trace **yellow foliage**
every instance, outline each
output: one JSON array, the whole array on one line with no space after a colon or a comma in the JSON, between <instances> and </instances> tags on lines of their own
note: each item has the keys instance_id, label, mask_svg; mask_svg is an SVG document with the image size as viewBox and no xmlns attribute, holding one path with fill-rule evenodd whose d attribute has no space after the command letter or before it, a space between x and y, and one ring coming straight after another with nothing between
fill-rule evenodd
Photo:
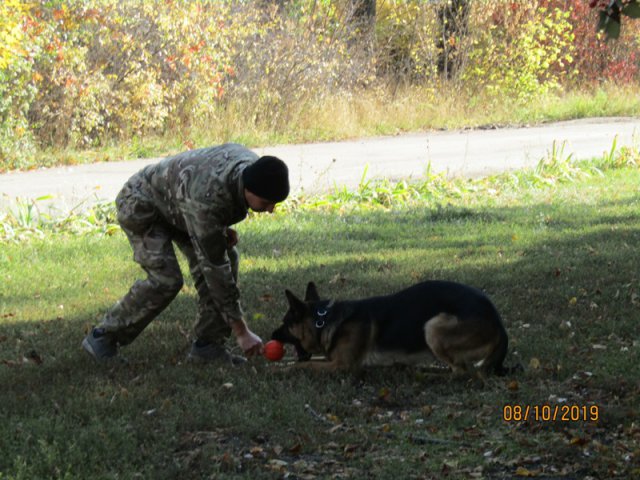
<instances>
[{"instance_id":1,"label":"yellow foliage","mask_svg":"<svg viewBox=\"0 0 640 480\"><path fill-rule=\"evenodd\" d=\"M19 52L23 36L20 26L20 21L22 14L29 8L26 4L18 0L0 0L0 69L5 69Z\"/></svg>"}]
</instances>

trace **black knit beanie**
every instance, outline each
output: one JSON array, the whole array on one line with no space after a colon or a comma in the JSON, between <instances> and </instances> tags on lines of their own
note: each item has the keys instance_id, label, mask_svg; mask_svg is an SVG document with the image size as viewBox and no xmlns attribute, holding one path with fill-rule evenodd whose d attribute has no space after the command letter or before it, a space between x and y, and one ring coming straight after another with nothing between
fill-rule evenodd
<instances>
[{"instance_id":1,"label":"black knit beanie","mask_svg":"<svg viewBox=\"0 0 640 480\"><path fill-rule=\"evenodd\" d=\"M242 176L244 187L252 193L260 197L275 203L281 202L287 198L290 190L288 176L288 169L285 163L277 157L271 156L263 156L243 170Z\"/></svg>"}]
</instances>

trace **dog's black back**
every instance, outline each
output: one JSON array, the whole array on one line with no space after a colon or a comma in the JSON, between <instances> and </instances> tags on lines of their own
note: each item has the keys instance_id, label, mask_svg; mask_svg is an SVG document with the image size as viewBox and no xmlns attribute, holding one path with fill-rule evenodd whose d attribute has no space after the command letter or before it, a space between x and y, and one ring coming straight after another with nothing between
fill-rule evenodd
<instances>
[{"instance_id":1,"label":"dog's black back","mask_svg":"<svg viewBox=\"0 0 640 480\"><path fill-rule=\"evenodd\" d=\"M402 347L412 353L426 348L424 335L415 335L408 339L406 331L421 332L425 321L444 312L460 318L470 318L475 316L490 317L498 324L502 325L498 311L485 294L476 288L454 282L442 281L425 281L394 294L347 302L336 302L336 306L340 305L349 306L361 315L375 321L380 331L378 347L385 350L396 350Z\"/></svg>"}]
</instances>

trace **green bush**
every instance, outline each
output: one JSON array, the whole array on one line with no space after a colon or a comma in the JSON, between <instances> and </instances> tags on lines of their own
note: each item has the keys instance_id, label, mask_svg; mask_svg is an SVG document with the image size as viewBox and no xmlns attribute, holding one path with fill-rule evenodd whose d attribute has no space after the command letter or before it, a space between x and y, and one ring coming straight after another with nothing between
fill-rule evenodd
<instances>
[{"instance_id":1,"label":"green bush","mask_svg":"<svg viewBox=\"0 0 640 480\"><path fill-rule=\"evenodd\" d=\"M436 82L438 73L438 57L441 52L438 48L437 41L438 22L433 5L426 2L419 2L412 0L395 0L382 3L378 9L376 37L376 61L379 74L392 78L400 82Z\"/></svg>"},{"instance_id":2,"label":"green bush","mask_svg":"<svg viewBox=\"0 0 640 480\"><path fill-rule=\"evenodd\" d=\"M549 9L538 6L537 2L517 1L505 6L503 2L497 2L495 8L477 7L472 17L484 27L474 29L477 34L472 40L467 67L462 79L475 91L484 91L497 98L506 96L522 100L528 100L533 97L543 95L560 86L560 82L567 71L567 67L573 60L572 42L574 38L571 26L568 20L570 12L557 8Z\"/></svg>"},{"instance_id":3,"label":"green bush","mask_svg":"<svg viewBox=\"0 0 640 480\"><path fill-rule=\"evenodd\" d=\"M30 72L29 67L19 60L12 60L12 70L0 70L0 172L3 166L8 169L20 168L23 162L28 161L35 152L35 143L27 116L29 107L36 93L36 89L25 81Z\"/></svg>"}]
</instances>

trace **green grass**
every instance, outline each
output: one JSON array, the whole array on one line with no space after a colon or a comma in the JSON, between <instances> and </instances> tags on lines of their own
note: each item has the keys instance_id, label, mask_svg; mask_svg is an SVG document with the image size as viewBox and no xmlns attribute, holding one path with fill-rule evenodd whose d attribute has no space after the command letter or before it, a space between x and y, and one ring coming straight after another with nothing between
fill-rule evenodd
<instances>
[{"instance_id":1,"label":"green grass","mask_svg":"<svg viewBox=\"0 0 640 480\"><path fill-rule=\"evenodd\" d=\"M122 351L130 364L98 368L79 347L85 333L140 275L124 235L69 235L66 230L1 245L0 258L0 469L1 479L78 478L294 478L510 478L529 474L547 478L629 478L638 477L640 347L637 334L640 303L640 230L638 226L640 169L620 166L600 173L591 166L583 175L559 175L569 167L560 158L532 172L446 187L433 178L424 188L396 185L396 203L387 203L379 185L361 189L354 198L347 191L270 216L254 216L239 225L243 303L253 330L267 339L287 306L282 290L289 287L301 295L308 280L314 280L326 297L355 298L391 292L423 279L452 279L480 287L489 294L501 312L511 339L507 364L522 363L524 372L490 380L483 389L466 380L429 376L415 367L369 370L361 381L344 374L285 373L260 358L247 368L230 369L184 364L195 313L195 291L189 279L182 293L137 341ZM597 406L599 420L503 422L504 405L554 405ZM402 187L415 194L400 195Z\"/></svg>"}]
</instances>

